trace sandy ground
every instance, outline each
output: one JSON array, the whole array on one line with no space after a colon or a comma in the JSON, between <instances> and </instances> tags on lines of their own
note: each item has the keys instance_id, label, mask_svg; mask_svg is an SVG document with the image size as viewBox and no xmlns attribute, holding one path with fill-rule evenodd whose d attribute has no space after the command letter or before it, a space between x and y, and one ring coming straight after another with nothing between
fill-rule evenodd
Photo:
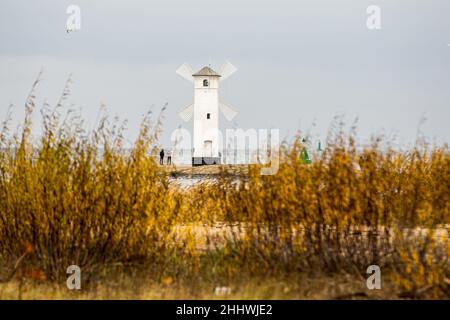
<instances>
[{"instance_id":1,"label":"sandy ground","mask_svg":"<svg viewBox=\"0 0 450 320\"><path fill-rule=\"evenodd\" d=\"M176 226L173 231L176 236L176 239L182 240L189 237L196 242L198 251L214 249L217 246L222 247L226 241L232 239L237 240L242 237L244 237L247 231L244 223L231 225L223 223L219 223L212 225L205 225L198 223L192 223L192 224ZM439 242L445 243L450 241L450 225L444 225L434 229L433 237ZM430 230L429 229L416 227L417 228L404 228L403 233L406 238L422 239L427 235ZM363 236L368 234L368 229L365 227L359 227L354 229L354 235L350 235L351 237L357 235L355 239L359 239L358 235L360 232ZM295 237L297 233L300 238L305 229L301 227L297 230L293 229L291 234ZM381 226L378 232L381 234L386 231ZM390 231L390 236L393 241L394 234Z\"/></svg>"}]
</instances>

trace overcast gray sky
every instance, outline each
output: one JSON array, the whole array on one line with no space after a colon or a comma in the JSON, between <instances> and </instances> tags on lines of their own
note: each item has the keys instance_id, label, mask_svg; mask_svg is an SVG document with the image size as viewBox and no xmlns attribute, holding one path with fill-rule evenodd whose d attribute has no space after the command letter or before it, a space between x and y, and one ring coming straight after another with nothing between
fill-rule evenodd
<instances>
[{"instance_id":1,"label":"overcast gray sky","mask_svg":"<svg viewBox=\"0 0 450 320\"><path fill-rule=\"evenodd\" d=\"M111 115L129 119L128 139L134 139L142 115L153 105L158 108L168 101L163 140L166 145L171 132L181 124L190 129L177 115L178 111L193 101L193 85L174 73L180 64L187 62L197 69L210 63L215 70L228 59L240 70L223 83L220 92L223 99L238 109L236 125L241 128L280 128L282 136L293 133L299 128L307 131L314 121L313 135L324 137L334 115L343 114L349 123L358 115L360 136L363 141L372 133L381 132L398 135L400 143L415 141L418 124L422 115L428 119L421 129L431 142L450 142L450 0L308 0L304 1L272 0L154 0L150 1L74 0L69 1L43 0L0 0L0 118L4 119L9 104L14 103L14 122L23 116L23 104L32 83L40 69L44 66L44 79L37 93L39 106L46 100L53 105L57 101L68 75L73 73L72 95L67 103L80 108L89 125L95 124L101 101L108 106ZM70 3L81 7L81 30L69 33L64 32L67 18L66 9ZM375 31L366 29L367 7L372 4L380 6L382 15L382 29Z\"/></svg>"}]
</instances>

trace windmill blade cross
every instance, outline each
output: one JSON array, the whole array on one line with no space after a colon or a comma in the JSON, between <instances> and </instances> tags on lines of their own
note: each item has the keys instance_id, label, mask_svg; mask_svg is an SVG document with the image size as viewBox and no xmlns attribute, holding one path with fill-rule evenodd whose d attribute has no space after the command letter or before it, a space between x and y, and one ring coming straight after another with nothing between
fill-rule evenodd
<instances>
[{"instance_id":1,"label":"windmill blade cross","mask_svg":"<svg viewBox=\"0 0 450 320\"><path fill-rule=\"evenodd\" d=\"M185 63L179 67L176 71L176 73L187 80L191 82L193 82L193 76L192 78L193 71L190 65L186 63Z\"/></svg>"}]
</instances>

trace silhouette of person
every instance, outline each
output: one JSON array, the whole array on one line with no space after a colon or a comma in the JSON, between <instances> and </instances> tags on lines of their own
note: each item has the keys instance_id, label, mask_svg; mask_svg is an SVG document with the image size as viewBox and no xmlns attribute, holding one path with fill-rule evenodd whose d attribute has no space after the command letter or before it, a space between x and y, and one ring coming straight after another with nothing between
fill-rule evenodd
<instances>
[{"instance_id":1,"label":"silhouette of person","mask_svg":"<svg viewBox=\"0 0 450 320\"><path fill-rule=\"evenodd\" d=\"M172 154L171 150L168 150L167 155L167 165L171 165L172 160L171 157Z\"/></svg>"},{"instance_id":2,"label":"silhouette of person","mask_svg":"<svg viewBox=\"0 0 450 320\"><path fill-rule=\"evenodd\" d=\"M161 149L160 154L160 165L163 165L164 155L164 149Z\"/></svg>"}]
</instances>

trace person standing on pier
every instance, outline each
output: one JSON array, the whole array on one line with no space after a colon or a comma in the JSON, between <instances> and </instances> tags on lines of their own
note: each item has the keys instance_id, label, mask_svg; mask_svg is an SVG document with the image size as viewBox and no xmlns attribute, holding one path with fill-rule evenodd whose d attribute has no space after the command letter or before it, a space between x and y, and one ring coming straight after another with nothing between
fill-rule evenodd
<instances>
[{"instance_id":1,"label":"person standing on pier","mask_svg":"<svg viewBox=\"0 0 450 320\"><path fill-rule=\"evenodd\" d=\"M160 165L163 165L164 157L164 149L161 149L160 154L160 163L159 161Z\"/></svg>"},{"instance_id":2,"label":"person standing on pier","mask_svg":"<svg viewBox=\"0 0 450 320\"><path fill-rule=\"evenodd\" d=\"M172 157L171 159L172 151L170 150L168 150L167 155L167 165L171 165L172 163Z\"/></svg>"}]
</instances>

